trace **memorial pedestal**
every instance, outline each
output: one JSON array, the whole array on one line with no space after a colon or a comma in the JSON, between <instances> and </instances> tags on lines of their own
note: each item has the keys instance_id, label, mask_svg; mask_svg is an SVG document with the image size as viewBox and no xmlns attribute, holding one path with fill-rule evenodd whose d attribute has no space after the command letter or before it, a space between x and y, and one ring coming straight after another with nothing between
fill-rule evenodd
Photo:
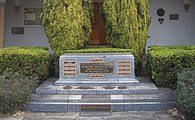
<instances>
[{"instance_id":1,"label":"memorial pedestal","mask_svg":"<svg viewBox=\"0 0 195 120\"><path fill-rule=\"evenodd\" d=\"M90 85L96 85L94 86L101 85L115 85L119 86L128 85L138 85L139 81L135 78L134 56L129 53L84 53L80 54L76 53L67 53L69 54L65 54L61 55L59 63L59 68L60 70L59 75L59 79L54 83L57 85Z\"/></svg>"}]
</instances>

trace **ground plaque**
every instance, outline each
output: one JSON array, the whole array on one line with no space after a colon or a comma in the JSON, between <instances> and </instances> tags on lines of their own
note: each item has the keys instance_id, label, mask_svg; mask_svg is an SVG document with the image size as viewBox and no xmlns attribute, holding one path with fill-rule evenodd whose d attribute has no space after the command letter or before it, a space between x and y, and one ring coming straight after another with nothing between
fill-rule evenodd
<instances>
[{"instance_id":1,"label":"ground plaque","mask_svg":"<svg viewBox=\"0 0 195 120\"><path fill-rule=\"evenodd\" d=\"M64 54L60 56L59 67L60 70L59 74L59 78L56 82L56 84L85 84L102 84L106 83L115 84L137 84L138 82L139 81L135 78L134 65L134 56L129 53L92 53L94 54L86 53L81 54L75 53Z\"/></svg>"}]
</instances>

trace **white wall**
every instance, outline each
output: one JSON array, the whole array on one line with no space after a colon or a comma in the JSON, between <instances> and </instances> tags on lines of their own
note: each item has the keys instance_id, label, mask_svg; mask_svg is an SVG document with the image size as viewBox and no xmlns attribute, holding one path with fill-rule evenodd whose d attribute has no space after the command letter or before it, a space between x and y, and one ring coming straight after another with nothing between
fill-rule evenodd
<instances>
[{"instance_id":1,"label":"white wall","mask_svg":"<svg viewBox=\"0 0 195 120\"><path fill-rule=\"evenodd\" d=\"M189 0L191 1L191 5L188 14L184 9L182 4L182 0L149 0L150 5L151 25L150 24L149 34L150 38L148 38L147 46L158 45L168 45L187 44L191 44L195 45L195 0ZM6 0L6 4L5 29L5 39L4 44L5 47L14 46L43 46L47 47L49 46L47 38L44 33L44 31L42 27L25 27L23 21L23 8L26 7L31 7L33 8L38 7L42 7L42 1L44 0L21 0L21 6L22 6L18 15L15 13L14 8L14 0ZM156 12L159 8L163 8L165 11L164 22L163 24L159 24L158 19L159 18ZM11 27L24 27L24 35L12 35L11 32ZM179 16L179 20L169 20L169 14L178 14Z\"/></svg>"},{"instance_id":2,"label":"white wall","mask_svg":"<svg viewBox=\"0 0 195 120\"><path fill-rule=\"evenodd\" d=\"M189 10L187 14L184 8L183 9L182 0L149 0L150 5L150 9L151 23L149 30L149 34L150 38L148 38L147 46L158 45L170 45L187 44L191 44L195 45L195 0L189 0L191 1L191 5ZM163 24L159 24L158 19L157 11L159 8L163 8L165 11L165 16L161 17L164 18L164 22ZM179 15L179 19L177 20L170 20L169 17L170 14L177 14Z\"/></svg>"},{"instance_id":3,"label":"white wall","mask_svg":"<svg viewBox=\"0 0 195 120\"><path fill-rule=\"evenodd\" d=\"M42 0L21 0L21 6L20 10L18 14L14 11L14 0L7 0L6 3L6 8L5 25L5 39L4 43L5 47L14 46L42 46L46 47L50 46L48 44L47 36L46 38L44 31L42 27L25 27L24 24L23 20L24 16L23 15L24 11L24 7L31 8L38 8L42 7ZM12 35L11 32L11 28L14 27L24 27L24 34L22 35Z\"/></svg>"}]
</instances>

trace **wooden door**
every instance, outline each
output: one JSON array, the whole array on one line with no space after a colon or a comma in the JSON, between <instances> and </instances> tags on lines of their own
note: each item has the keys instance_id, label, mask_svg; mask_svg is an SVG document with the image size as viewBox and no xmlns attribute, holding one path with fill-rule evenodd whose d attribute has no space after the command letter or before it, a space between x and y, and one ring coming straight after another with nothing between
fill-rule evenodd
<instances>
[{"instance_id":1,"label":"wooden door","mask_svg":"<svg viewBox=\"0 0 195 120\"><path fill-rule=\"evenodd\" d=\"M90 38L89 43L90 44L94 45L107 44L106 41L106 33L103 19L101 15L101 10L103 3L104 2L95 2L93 3L94 5L94 19L92 23L92 33Z\"/></svg>"}]
</instances>

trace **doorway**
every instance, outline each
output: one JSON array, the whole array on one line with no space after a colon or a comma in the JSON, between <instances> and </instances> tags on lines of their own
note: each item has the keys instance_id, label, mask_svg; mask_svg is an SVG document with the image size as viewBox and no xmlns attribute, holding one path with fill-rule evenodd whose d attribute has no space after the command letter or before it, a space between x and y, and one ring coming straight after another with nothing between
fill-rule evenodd
<instances>
[{"instance_id":1,"label":"doorway","mask_svg":"<svg viewBox=\"0 0 195 120\"><path fill-rule=\"evenodd\" d=\"M99 2L93 2L94 10L94 18L92 24L92 31L89 42L89 45L105 45L107 44L106 39L106 34L104 21L102 16L101 15L101 11L103 3L103 1Z\"/></svg>"}]
</instances>

